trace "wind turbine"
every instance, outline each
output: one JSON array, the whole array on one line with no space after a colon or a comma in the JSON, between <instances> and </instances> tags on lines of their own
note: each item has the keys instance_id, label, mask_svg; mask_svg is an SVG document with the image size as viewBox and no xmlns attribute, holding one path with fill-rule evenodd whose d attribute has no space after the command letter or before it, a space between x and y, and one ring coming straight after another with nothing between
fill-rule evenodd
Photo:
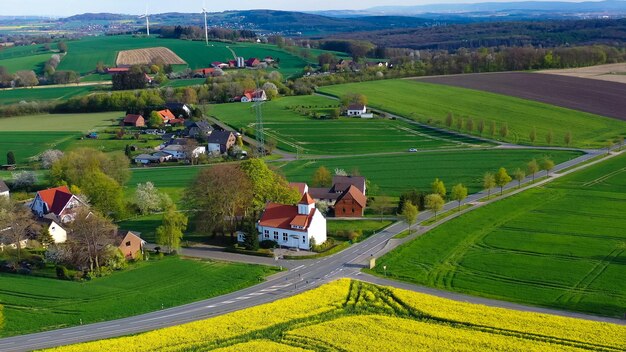
<instances>
[{"instance_id":1,"label":"wind turbine","mask_svg":"<svg viewBox=\"0 0 626 352\"><path fill-rule=\"evenodd\" d=\"M150 25L149 20L148 7L146 4L146 10L144 15L140 15L139 18L145 18L146 20L146 33L149 38L150 34Z\"/></svg>"},{"instance_id":2,"label":"wind turbine","mask_svg":"<svg viewBox=\"0 0 626 352\"><path fill-rule=\"evenodd\" d=\"M208 40L208 28L207 17L206 4L204 1L203 4L202 12L204 15L205 33L205 39L207 47L209 45Z\"/></svg>"}]
</instances>

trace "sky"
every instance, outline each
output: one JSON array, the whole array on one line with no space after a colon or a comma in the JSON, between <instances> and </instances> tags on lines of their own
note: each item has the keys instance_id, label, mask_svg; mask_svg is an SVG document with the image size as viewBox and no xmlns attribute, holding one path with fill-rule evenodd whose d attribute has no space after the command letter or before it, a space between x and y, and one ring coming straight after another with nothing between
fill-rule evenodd
<instances>
[{"instance_id":1,"label":"sky","mask_svg":"<svg viewBox=\"0 0 626 352\"><path fill-rule=\"evenodd\" d=\"M201 12L203 0L70 0L0 0L0 16L67 16L90 12L105 12L131 14L139 14L145 12L146 3L149 3L149 13L180 12ZM417 5L437 3L465 3L488 2L507 2L507 0L448 0L444 1L426 0L347 0L340 1L334 0L299 1L293 0L265 0L261 1L241 0L235 2L227 1L206 0L207 11L216 12L230 10L258 9L260 8L281 10L310 11L337 9L348 10L363 9L377 6L402 5Z\"/></svg>"}]
</instances>

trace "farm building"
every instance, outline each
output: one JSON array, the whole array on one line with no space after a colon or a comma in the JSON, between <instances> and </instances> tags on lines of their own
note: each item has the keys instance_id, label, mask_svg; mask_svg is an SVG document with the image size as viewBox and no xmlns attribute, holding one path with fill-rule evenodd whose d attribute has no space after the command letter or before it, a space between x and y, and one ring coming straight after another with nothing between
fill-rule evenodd
<instances>
[{"instance_id":1,"label":"farm building","mask_svg":"<svg viewBox=\"0 0 626 352\"><path fill-rule=\"evenodd\" d=\"M215 72L215 68L202 68L194 71L194 76L199 78L203 78L213 76L213 75Z\"/></svg>"},{"instance_id":2,"label":"farm building","mask_svg":"<svg viewBox=\"0 0 626 352\"><path fill-rule=\"evenodd\" d=\"M143 255L146 241L142 240L139 233L131 231L126 231L120 230L117 232L117 236L120 241L118 247L123 254L127 260L131 260L139 258Z\"/></svg>"},{"instance_id":3,"label":"farm building","mask_svg":"<svg viewBox=\"0 0 626 352\"><path fill-rule=\"evenodd\" d=\"M326 202L334 211L335 217L362 217L367 204L366 189L366 178L359 176L336 176L333 177L333 186L329 188L307 188L310 195L317 201Z\"/></svg>"},{"instance_id":4,"label":"farm building","mask_svg":"<svg viewBox=\"0 0 626 352\"><path fill-rule=\"evenodd\" d=\"M145 127L145 120L143 116L134 114L128 114L123 120L122 125L124 126L141 127Z\"/></svg>"},{"instance_id":5,"label":"farm building","mask_svg":"<svg viewBox=\"0 0 626 352\"><path fill-rule=\"evenodd\" d=\"M245 65L248 67L256 67L261 63L259 59L257 58L251 58L245 61Z\"/></svg>"},{"instance_id":6,"label":"farm building","mask_svg":"<svg viewBox=\"0 0 626 352\"><path fill-rule=\"evenodd\" d=\"M134 158L134 162L138 164L145 164L143 165L155 163L160 163L164 161L164 158L160 156L147 154L140 154Z\"/></svg>"},{"instance_id":7,"label":"farm building","mask_svg":"<svg viewBox=\"0 0 626 352\"><path fill-rule=\"evenodd\" d=\"M84 202L70 192L66 185L37 192L35 197L30 206L31 210L40 218L48 214L53 214L60 223L64 224L73 221L76 213L79 208L88 206Z\"/></svg>"},{"instance_id":8,"label":"farm building","mask_svg":"<svg viewBox=\"0 0 626 352\"><path fill-rule=\"evenodd\" d=\"M327 238L327 232L326 219L315 206L315 201L305 192L300 202L296 205L286 205L274 203L268 203L258 224L259 240L271 240L275 241L282 246L306 250L310 250L312 239L317 245L325 242Z\"/></svg>"},{"instance_id":9,"label":"farm building","mask_svg":"<svg viewBox=\"0 0 626 352\"><path fill-rule=\"evenodd\" d=\"M8 187L4 181L0 179L0 196L10 197L10 191Z\"/></svg>"},{"instance_id":10,"label":"farm building","mask_svg":"<svg viewBox=\"0 0 626 352\"><path fill-rule=\"evenodd\" d=\"M347 191L344 191L341 195L336 201L334 205L334 211L335 217L363 217L365 208L366 207L367 199L365 195L353 185L350 185Z\"/></svg>"},{"instance_id":11,"label":"farm building","mask_svg":"<svg viewBox=\"0 0 626 352\"><path fill-rule=\"evenodd\" d=\"M213 131L208 137L208 153L215 155L223 154L227 153L230 148L236 143L236 137L232 132L228 131Z\"/></svg>"},{"instance_id":12,"label":"farm building","mask_svg":"<svg viewBox=\"0 0 626 352\"><path fill-rule=\"evenodd\" d=\"M361 104L352 104L348 106L347 111L347 116L352 116L359 117L367 113L367 108L365 105Z\"/></svg>"}]
</instances>

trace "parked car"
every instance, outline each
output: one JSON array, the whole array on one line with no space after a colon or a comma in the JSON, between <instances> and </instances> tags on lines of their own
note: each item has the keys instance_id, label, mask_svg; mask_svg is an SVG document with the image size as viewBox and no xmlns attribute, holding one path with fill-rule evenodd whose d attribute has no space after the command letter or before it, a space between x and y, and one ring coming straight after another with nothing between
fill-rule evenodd
<instances>
[{"instance_id":1,"label":"parked car","mask_svg":"<svg viewBox=\"0 0 626 352\"><path fill-rule=\"evenodd\" d=\"M415 148L411 148L407 151L412 152L416 152L419 151Z\"/></svg>"}]
</instances>

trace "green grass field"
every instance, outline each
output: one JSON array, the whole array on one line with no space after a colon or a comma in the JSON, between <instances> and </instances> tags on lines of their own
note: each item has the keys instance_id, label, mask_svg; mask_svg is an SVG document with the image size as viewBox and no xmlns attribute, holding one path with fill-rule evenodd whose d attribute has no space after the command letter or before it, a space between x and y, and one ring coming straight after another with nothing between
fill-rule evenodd
<instances>
[{"instance_id":1,"label":"green grass field","mask_svg":"<svg viewBox=\"0 0 626 352\"><path fill-rule=\"evenodd\" d=\"M131 316L187 303L216 296L237 290L259 282L259 278L274 272L268 267L174 258L166 258L159 261L141 262L129 269L87 282L71 282L45 278L20 275L0 274L2 285L0 289L0 301L4 307L5 322L4 329L0 330L0 336L8 336L66 327L74 325L85 324Z\"/></svg>"},{"instance_id":2,"label":"green grass field","mask_svg":"<svg viewBox=\"0 0 626 352\"><path fill-rule=\"evenodd\" d=\"M508 124L509 133L506 141L517 143L530 144L529 135L533 127L537 129L536 145L547 145L545 138L549 130L553 131L553 145L565 146L564 137L568 131L572 133L572 146L585 147L604 147L607 140L626 134L626 122L527 100L496 94L466 89L406 80L387 80L370 82L321 87L321 92L339 96L353 91L368 96L370 106L426 123L430 119L442 127L447 114L451 112L456 116L473 117L475 129L480 119L487 121L484 136L489 136L489 121L497 122L495 136L499 138L500 128L504 123Z\"/></svg>"},{"instance_id":3,"label":"green grass field","mask_svg":"<svg viewBox=\"0 0 626 352\"><path fill-rule=\"evenodd\" d=\"M78 114L50 114L34 115L0 118L0 131L23 131L27 132L38 131L73 131L86 132L91 130L95 130L112 126L112 119L117 120L124 116L124 112L106 112L102 113Z\"/></svg>"},{"instance_id":4,"label":"green grass field","mask_svg":"<svg viewBox=\"0 0 626 352\"><path fill-rule=\"evenodd\" d=\"M84 95L97 89L93 86L74 86L72 87L58 87L50 88L46 87L38 88L25 88L0 90L0 104L14 104L23 101L43 101L64 100L75 96Z\"/></svg>"},{"instance_id":5,"label":"green grass field","mask_svg":"<svg viewBox=\"0 0 626 352\"><path fill-rule=\"evenodd\" d=\"M527 162L534 158L539 159L549 155L557 164L581 155L576 152L571 152L535 150L506 150L496 149L489 150L445 151L439 152L411 153L372 157L352 157L295 161L284 165L279 169L292 182L311 182L312 176L316 169L323 165L332 171L338 168L350 172L355 168L373 184L377 185L382 193L391 196L397 196L404 191L415 188L424 191L428 191L433 180L438 177L444 181L449 190L455 183L464 183L472 193L482 190L482 178L485 172L490 171L495 172L499 167L503 166L512 173L515 168L519 167L524 169Z\"/></svg>"},{"instance_id":6,"label":"green grass field","mask_svg":"<svg viewBox=\"0 0 626 352\"><path fill-rule=\"evenodd\" d=\"M0 52L0 63L3 60L30 56L44 54L49 54L50 56L55 53L52 51L45 50L44 45L40 44L41 45L16 46L7 48L3 48ZM50 47L56 49L56 45L50 45Z\"/></svg>"},{"instance_id":7,"label":"green grass field","mask_svg":"<svg viewBox=\"0 0 626 352\"><path fill-rule=\"evenodd\" d=\"M45 62L51 58L52 53L47 53L45 54L38 54L27 56L10 58L4 59L0 59L0 65L6 68L10 72L14 73L21 70L33 70L38 74L42 74Z\"/></svg>"},{"instance_id":8,"label":"green grass field","mask_svg":"<svg viewBox=\"0 0 626 352\"><path fill-rule=\"evenodd\" d=\"M304 115L304 111L295 111L303 106L305 110L313 111L321 115L329 115L332 109L338 107L336 101L318 96L283 97L262 105L266 139L273 138L277 140L279 149L295 152L299 146L301 154L322 155L352 155L389 152L403 152L411 148L424 149L440 149L466 147L479 144L477 140L441 133L401 121L385 119L361 119L357 118L317 119ZM245 126L250 134L254 135L256 116L253 106L249 104L231 103L210 106L209 113L238 130Z\"/></svg>"},{"instance_id":9,"label":"green grass field","mask_svg":"<svg viewBox=\"0 0 626 352\"><path fill-rule=\"evenodd\" d=\"M207 67L214 61L226 61L234 58L227 46L230 46L239 56L263 58L269 56L280 59L280 71L287 75L300 72L305 65L305 61L272 45L267 45L247 43L232 43L212 42L207 47L203 41L191 41L171 39L166 39L124 36L108 36L104 37L92 37L68 42L68 53L64 58L59 66L59 70L74 70L84 74L94 71L98 62L102 61L107 65L114 66L118 51L162 46L170 49L188 63L189 68L196 69Z\"/></svg>"},{"instance_id":10,"label":"green grass field","mask_svg":"<svg viewBox=\"0 0 626 352\"><path fill-rule=\"evenodd\" d=\"M444 289L501 299L623 318L626 307L626 231L626 155L622 155L554 181L546 186L530 190L471 212L448 222L381 258L378 268L387 265L387 275L397 279Z\"/></svg>"},{"instance_id":11,"label":"green grass field","mask_svg":"<svg viewBox=\"0 0 626 352\"><path fill-rule=\"evenodd\" d=\"M77 132L10 132L0 131L0 155L4 158L8 151L13 151L17 162L22 163L27 162L29 158L33 157L48 149L64 149L81 135Z\"/></svg>"}]
</instances>

